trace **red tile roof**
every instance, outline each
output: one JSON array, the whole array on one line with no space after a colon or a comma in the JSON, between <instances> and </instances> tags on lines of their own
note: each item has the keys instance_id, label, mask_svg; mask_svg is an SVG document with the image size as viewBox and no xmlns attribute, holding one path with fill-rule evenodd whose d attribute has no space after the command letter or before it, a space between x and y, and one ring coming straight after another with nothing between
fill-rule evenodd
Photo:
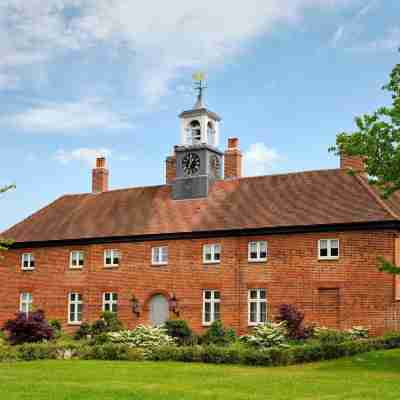
<instances>
[{"instance_id":1,"label":"red tile roof","mask_svg":"<svg viewBox=\"0 0 400 400\"><path fill-rule=\"evenodd\" d=\"M276 228L300 226L361 223L398 220L397 212L400 212L400 197L393 197L390 202L384 202L359 176L351 176L345 170L335 169L219 181L214 184L208 198L193 200L172 201L170 185L115 190L98 194L65 195L2 234L3 237L14 239L18 243L78 239L89 239L164 234L261 228Z\"/></svg>"}]
</instances>

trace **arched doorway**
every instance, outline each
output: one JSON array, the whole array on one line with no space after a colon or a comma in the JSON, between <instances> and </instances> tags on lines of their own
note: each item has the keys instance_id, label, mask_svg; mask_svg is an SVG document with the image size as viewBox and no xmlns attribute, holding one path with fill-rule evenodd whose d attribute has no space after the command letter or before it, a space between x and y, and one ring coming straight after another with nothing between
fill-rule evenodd
<instances>
[{"instance_id":1,"label":"arched doorway","mask_svg":"<svg viewBox=\"0 0 400 400\"><path fill-rule=\"evenodd\" d=\"M149 313L150 321L151 325L155 326L159 326L165 323L169 318L169 304L167 298L161 294L157 294L150 299L149 306Z\"/></svg>"}]
</instances>

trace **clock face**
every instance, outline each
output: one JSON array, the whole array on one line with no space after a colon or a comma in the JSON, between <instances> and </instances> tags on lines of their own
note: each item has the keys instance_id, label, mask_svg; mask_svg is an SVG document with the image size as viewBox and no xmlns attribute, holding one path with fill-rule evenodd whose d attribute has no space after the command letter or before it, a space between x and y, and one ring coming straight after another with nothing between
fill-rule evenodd
<instances>
[{"instance_id":1,"label":"clock face","mask_svg":"<svg viewBox=\"0 0 400 400\"><path fill-rule=\"evenodd\" d=\"M195 153L190 153L186 154L182 161L182 165L184 172L188 175L193 175L197 173L199 171L201 162L199 156Z\"/></svg>"},{"instance_id":2,"label":"clock face","mask_svg":"<svg viewBox=\"0 0 400 400\"><path fill-rule=\"evenodd\" d=\"M210 165L211 169L213 172L215 176L218 176L220 174L221 164L219 159L218 156L215 155L210 158Z\"/></svg>"}]
</instances>

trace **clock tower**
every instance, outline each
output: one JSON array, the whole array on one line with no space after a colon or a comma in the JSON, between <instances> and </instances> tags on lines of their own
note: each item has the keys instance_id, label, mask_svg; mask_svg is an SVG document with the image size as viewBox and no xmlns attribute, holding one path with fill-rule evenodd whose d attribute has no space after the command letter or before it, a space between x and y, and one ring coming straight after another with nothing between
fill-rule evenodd
<instances>
[{"instance_id":1,"label":"clock tower","mask_svg":"<svg viewBox=\"0 0 400 400\"><path fill-rule=\"evenodd\" d=\"M200 198L208 196L209 189L215 180L222 179L222 171L223 153L218 150L219 140L219 125L221 118L215 113L206 108L203 100L204 82L204 76L201 74L196 74L194 78L196 81L196 90L198 90L198 95L196 103L192 109L182 112L179 116L181 120L181 144L175 147L176 163L176 178L172 184L173 188L173 198L176 200Z\"/></svg>"}]
</instances>

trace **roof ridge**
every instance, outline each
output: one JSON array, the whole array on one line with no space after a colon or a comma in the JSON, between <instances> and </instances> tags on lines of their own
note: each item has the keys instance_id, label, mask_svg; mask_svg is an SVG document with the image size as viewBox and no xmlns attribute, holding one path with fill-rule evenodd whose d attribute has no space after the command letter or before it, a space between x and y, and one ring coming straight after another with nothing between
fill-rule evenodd
<instances>
[{"instance_id":1,"label":"roof ridge","mask_svg":"<svg viewBox=\"0 0 400 400\"><path fill-rule=\"evenodd\" d=\"M365 179L361 176L359 174L355 174L356 178L367 191L384 210L395 219L400 219L400 217L397 213L393 211L389 205L376 193Z\"/></svg>"}]
</instances>

